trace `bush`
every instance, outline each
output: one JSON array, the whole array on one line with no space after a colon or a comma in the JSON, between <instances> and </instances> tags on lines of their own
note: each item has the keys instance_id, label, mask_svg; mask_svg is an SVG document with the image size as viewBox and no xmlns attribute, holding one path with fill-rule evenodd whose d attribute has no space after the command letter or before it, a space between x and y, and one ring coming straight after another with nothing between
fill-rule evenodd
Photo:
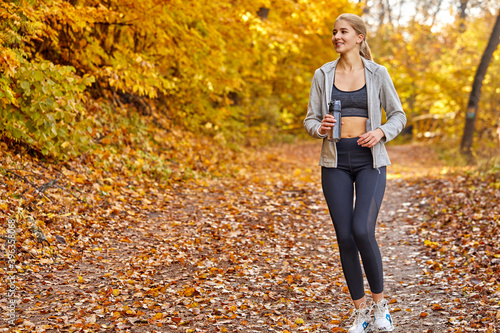
<instances>
[{"instance_id":1,"label":"bush","mask_svg":"<svg viewBox=\"0 0 500 333\"><path fill-rule=\"evenodd\" d=\"M85 100L84 89L93 82L93 77L88 76L80 77L76 75L73 67L55 65L48 61L28 61L19 57L19 66L11 76L3 72L0 76L0 132L5 136L16 141L25 143L45 155L51 155L58 159L65 159L86 149L89 141L89 137L87 128L89 124L85 119L85 111L83 105Z\"/></svg>"}]
</instances>

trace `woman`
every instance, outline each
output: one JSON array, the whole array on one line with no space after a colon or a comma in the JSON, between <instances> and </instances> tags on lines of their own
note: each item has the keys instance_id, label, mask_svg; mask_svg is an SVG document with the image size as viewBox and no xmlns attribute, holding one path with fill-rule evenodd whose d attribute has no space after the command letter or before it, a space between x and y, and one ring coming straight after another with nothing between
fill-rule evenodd
<instances>
[{"instance_id":1,"label":"woman","mask_svg":"<svg viewBox=\"0 0 500 333\"><path fill-rule=\"evenodd\" d=\"M315 72L311 88L308 109L304 124L306 131L313 137L323 139L320 161L323 192L327 203L336 233L344 275L355 307L355 322L348 332L370 332L373 328L379 332L391 332L394 328L383 292L383 276L381 255L375 237L375 229L376 221L385 190L386 178L386 167L390 162L384 144L398 135L406 125L406 117L394 86L386 68L373 62L370 50L366 41L366 25L361 18L353 14L342 14L337 19L334 26L332 41L336 51L340 54L339 59L324 65ZM328 103L335 99L341 101L342 111L341 140L336 143L326 140L327 133L337 121L328 112ZM372 295L374 306L368 308L364 291L362 271L359 256L360 255ZM382 111L381 106L385 110L387 121L381 125ZM372 307L374 315L373 322L370 315ZM354 209L354 187L356 196Z\"/></svg>"}]
</instances>

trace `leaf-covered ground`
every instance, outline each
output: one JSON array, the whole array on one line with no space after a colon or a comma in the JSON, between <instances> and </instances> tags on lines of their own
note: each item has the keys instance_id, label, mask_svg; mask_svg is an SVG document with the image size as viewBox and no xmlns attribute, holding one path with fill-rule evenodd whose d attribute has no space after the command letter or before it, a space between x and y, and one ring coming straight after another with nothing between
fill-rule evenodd
<instances>
[{"instance_id":1,"label":"leaf-covered ground","mask_svg":"<svg viewBox=\"0 0 500 333\"><path fill-rule=\"evenodd\" d=\"M344 332L349 323L352 307L342 274L334 232L322 195L317 164L319 144L309 142L269 148L246 158L235 178L200 179L167 185L96 169L84 164L51 165L4 152L2 158L3 177L0 181L3 240L7 231L7 217L17 221L17 251L15 280L18 288L15 332L100 331L133 332ZM388 187L379 220L378 238L384 259L387 295L398 332L494 332L500 329L500 275L500 247L498 240L500 178L498 174L478 175L444 168L426 148L415 145L389 147L393 164L389 169ZM1 331L9 331L6 321L7 304L7 261L4 256L0 270L3 315L0 320Z\"/></svg>"}]
</instances>

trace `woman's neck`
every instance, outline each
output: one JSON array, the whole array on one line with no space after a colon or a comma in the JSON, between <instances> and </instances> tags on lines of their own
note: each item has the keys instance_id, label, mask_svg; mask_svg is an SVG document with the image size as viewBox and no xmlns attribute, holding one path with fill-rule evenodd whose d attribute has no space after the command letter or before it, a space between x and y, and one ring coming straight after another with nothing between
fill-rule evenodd
<instances>
[{"instance_id":1,"label":"woman's neck","mask_svg":"<svg viewBox=\"0 0 500 333\"><path fill-rule=\"evenodd\" d=\"M350 53L352 54L342 54L337 65L337 69L342 70L340 71L350 72L364 68L364 66L363 62L359 53L355 54Z\"/></svg>"}]
</instances>

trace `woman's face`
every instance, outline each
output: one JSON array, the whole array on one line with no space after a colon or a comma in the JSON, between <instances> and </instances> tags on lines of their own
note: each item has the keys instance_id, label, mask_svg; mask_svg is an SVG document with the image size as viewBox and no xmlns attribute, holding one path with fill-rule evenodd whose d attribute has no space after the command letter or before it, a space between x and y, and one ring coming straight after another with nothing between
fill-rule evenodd
<instances>
[{"instance_id":1,"label":"woman's face","mask_svg":"<svg viewBox=\"0 0 500 333\"><path fill-rule=\"evenodd\" d=\"M332 39L332 42L336 51L340 54L344 54L350 52L348 51L355 50L357 54L359 51L359 46L363 39L363 34L358 34L350 24L350 23L344 20L339 20L335 22Z\"/></svg>"}]
</instances>

